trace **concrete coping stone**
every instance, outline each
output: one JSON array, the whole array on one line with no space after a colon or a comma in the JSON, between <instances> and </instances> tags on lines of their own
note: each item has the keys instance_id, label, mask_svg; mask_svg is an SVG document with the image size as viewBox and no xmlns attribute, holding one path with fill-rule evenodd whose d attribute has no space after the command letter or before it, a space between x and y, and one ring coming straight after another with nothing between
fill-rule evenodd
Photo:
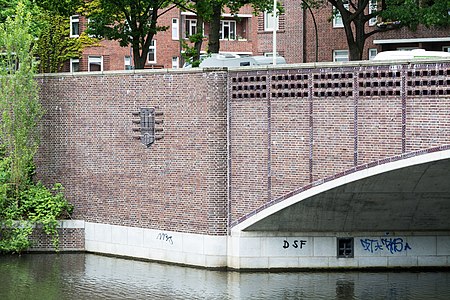
<instances>
[{"instance_id":1,"label":"concrete coping stone","mask_svg":"<svg viewBox=\"0 0 450 300\"><path fill-rule=\"evenodd\" d=\"M145 69L123 70L88 72L78 72L50 73L36 74L36 78L45 77L52 77L71 76L75 77L84 76L120 75L155 74L168 74L191 73L216 72L222 72L270 70L308 69L327 68L363 67L366 66L388 66L411 65L450 63L450 58L438 58L436 59L412 60L384 61L367 61L331 62L306 63L294 64L267 65L263 66L237 67L213 67L181 69Z\"/></svg>"}]
</instances>

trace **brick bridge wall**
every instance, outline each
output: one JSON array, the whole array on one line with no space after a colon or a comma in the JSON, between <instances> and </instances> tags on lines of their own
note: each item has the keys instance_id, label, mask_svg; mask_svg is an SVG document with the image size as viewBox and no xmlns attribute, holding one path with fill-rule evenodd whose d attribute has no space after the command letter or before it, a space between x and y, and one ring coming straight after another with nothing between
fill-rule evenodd
<instances>
[{"instance_id":1,"label":"brick bridge wall","mask_svg":"<svg viewBox=\"0 0 450 300\"><path fill-rule=\"evenodd\" d=\"M98 223L213 235L226 235L229 223L235 224L256 210L281 199L293 191L311 186L331 176L340 176L346 172L409 153L416 156L421 150L434 151L440 146L450 144L450 62L435 64L410 64L391 66L367 64L290 66L283 69L212 70L203 73L198 71L113 73L103 75L81 74L76 75L62 74L40 76L41 98L47 111L43 123L42 145L38 157L38 175L45 183L60 182L66 187L66 194L76 208L74 218ZM164 139L158 141L148 149L132 138L132 112L141 107L155 107L164 112Z\"/></svg>"},{"instance_id":2,"label":"brick bridge wall","mask_svg":"<svg viewBox=\"0 0 450 300\"><path fill-rule=\"evenodd\" d=\"M68 74L44 75L37 78L41 88L41 98L46 111L43 122L41 147L37 160L37 176L47 183L61 182L66 187L66 195L75 206L74 219L106 224L216 235L222 235L227 233L226 186L226 72L199 72L179 73L146 71L142 72L101 75L83 74L75 76ZM133 138L132 112L138 111L139 107L156 107L164 113L164 138L148 148Z\"/></svg>"},{"instance_id":3,"label":"brick bridge wall","mask_svg":"<svg viewBox=\"0 0 450 300\"><path fill-rule=\"evenodd\" d=\"M354 171L401 158L405 155L419 155L421 150L434 151L448 148L450 140L450 62L437 64L361 65L309 67L305 66L279 70L242 71L230 73L230 173L231 226L236 224L255 213L298 192Z\"/></svg>"}]
</instances>

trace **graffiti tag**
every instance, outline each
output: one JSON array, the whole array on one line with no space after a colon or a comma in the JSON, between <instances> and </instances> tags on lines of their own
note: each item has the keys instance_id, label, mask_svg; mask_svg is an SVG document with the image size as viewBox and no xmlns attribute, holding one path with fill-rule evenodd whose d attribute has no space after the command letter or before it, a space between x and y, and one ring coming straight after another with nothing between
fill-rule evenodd
<instances>
[{"instance_id":1,"label":"graffiti tag","mask_svg":"<svg viewBox=\"0 0 450 300\"><path fill-rule=\"evenodd\" d=\"M167 235L169 234L163 233L159 233L157 237L157 239L165 241L173 245L173 243L172 236Z\"/></svg>"},{"instance_id":2,"label":"graffiti tag","mask_svg":"<svg viewBox=\"0 0 450 300\"><path fill-rule=\"evenodd\" d=\"M361 244L364 250L372 253L384 251L388 251L392 254L404 251L411 250L411 246L401 238L389 238L371 239L368 238L364 239L360 239Z\"/></svg>"},{"instance_id":3,"label":"graffiti tag","mask_svg":"<svg viewBox=\"0 0 450 300\"><path fill-rule=\"evenodd\" d=\"M304 245L305 246L307 241L305 240L295 240L292 242L292 246L293 248L297 248L302 249ZM283 247L285 249L289 248L291 245L287 240L284 240Z\"/></svg>"}]
</instances>

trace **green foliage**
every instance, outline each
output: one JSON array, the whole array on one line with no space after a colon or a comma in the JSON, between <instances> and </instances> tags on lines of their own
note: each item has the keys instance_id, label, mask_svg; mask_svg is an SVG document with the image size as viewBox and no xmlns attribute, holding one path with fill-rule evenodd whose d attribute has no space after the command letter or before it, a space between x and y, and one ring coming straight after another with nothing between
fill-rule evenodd
<instances>
[{"instance_id":1,"label":"green foliage","mask_svg":"<svg viewBox=\"0 0 450 300\"><path fill-rule=\"evenodd\" d=\"M29 25L29 31L33 36L37 37L45 24L42 19L42 15L43 11L42 8L36 5L36 0L0 0L0 23L4 23L8 17L12 17L15 15L17 7L18 7L19 3L23 6L24 11L25 11L31 15L33 20Z\"/></svg>"},{"instance_id":2,"label":"green foliage","mask_svg":"<svg viewBox=\"0 0 450 300\"><path fill-rule=\"evenodd\" d=\"M84 1L82 0L34 0L33 2L38 6L51 13L52 14L61 15L67 17L74 14L75 11L82 5Z\"/></svg>"},{"instance_id":3,"label":"green foliage","mask_svg":"<svg viewBox=\"0 0 450 300\"><path fill-rule=\"evenodd\" d=\"M58 15L43 14L41 21L45 21L46 24L41 31L34 48L34 52L40 58L40 71L42 72L49 73L60 72L65 62L71 58L77 58L81 57L84 48L90 46L98 45L98 40L88 36L84 31L78 38L69 38L70 23L68 18Z\"/></svg>"},{"instance_id":4,"label":"green foliage","mask_svg":"<svg viewBox=\"0 0 450 300\"><path fill-rule=\"evenodd\" d=\"M273 0L192 0L190 1L175 1L175 3L179 8L197 13L197 28L201 31L203 22L209 23L210 27L209 28L210 30L208 38L208 52L213 53L218 53L220 48L220 24L221 14L224 9L227 8L231 14L237 13L244 5L251 5L256 16L259 12L272 9L273 4ZM189 38L191 45L182 41L182 47L188 52L183 55L193 66L197 66L200 64L199 57L203 36L202 31L197 33L202 35L198 37ZM278 4L279 13L283 11L283 9L279 3Z\"/></svg>"},{"instance_id":5,"label":"green foliage","mask_svg":"<svg viewBox=\"0 0 450 300\"><path fill-rule=\"evenodd\" d=\"M188 37L188 39L189 43L184 40L182 40L182 47L184 51L182 54L185 61L193 67L197 67L199 66L201 62L199 58L200 54L198 49L195 47L196 43L200 43L203 39L203 35L200 31L200 33L194 34Z\"/></svg>"},{"instance_id":6,"label":"green foliage","mask_svg":"<svg viewBox=\"0 0 450 300\"><path fill-rule=\"evenodd\" d=\"M54 246L58 245L56 228L57 224L56 219L67 213L71 212L71 206L64 198L62 194L62 186L56 185L51 191L41 184L33 183L32 178L34 171L34 156L37 151L39 143L38 130L37 126L43 114L43 110L38 99L38 88L34 77L36 66L32 53L33 36L30 31L31 27L31 14L25 11L25 6L19 2L14 18L8 17L5 23L0 25L0 48L2 52L0 58L0 163L0 252L21 252L30 246L29 236L32 232L35 225L40 224L46 233L52 235Z\"/></svg>"},{"instance_id":7,"label":"green foliage","mask_svg":"<svg viewBox=\"0 0 450 300\"><path fill-rule=\"evenodd\" d=\"M369 13L369 5L371 5L371 1L365 0L301 0L303 7L319 8L324 6L329 3L335 8L335 12L340 14L345 31L349 52L349 56L350 60L361 60L365 42L369 37L380 32L397 29L405 26L415 30L419 24L431 27L448 27L450 23L449 6L450 8L450 0L388 0L378 1L377 10ZM369 27L366 23L373 18L378 18L378 21L383 21L374 26Z\"/></svg>"},{"instance_id":8,"label":"green foliage","mask_svg":"<svg viewBox=\"0 0 450 300\"><path fill-rule=\"evenodd\" d=\"M15 1L7 0L0 0L0 22L3 23L6 19L9 16L13 15L13 14L15 10L15 5L16 5Z\"/></svg>"},{"instance_id":9,"label":"green foliage","mask_svg":"<svg viewBox=\"0 0 450 300\"><path fill-rule=\"evenodd\" d=\"M92 35L118 41L122 47L132 44L134 64L137 69L143 69L147 56L153 37L157 32L166 30L168 27L157 25L157 21L160 15L166 12L162 10L167 7L171 1L167 0L144 0L140 1L130 0L119 1L107 0L94 0L86 2L82 10L82 13L91 19L87 32Z\"/></svg>"},{"instance_id":10,"label":"green foliage","mask_svg":"<svg viewBox=\"0 0 450 300\"><path fill-rule=\"evenodd\" d=\"M450 0L435 0L427 1L407 0L386 0L386 8L380 13L384 20L391 21L399 21L403 26L407 26L415 30L420 23L428 27L446 27L450 26L450 17L449 13L450 5Z\"/></svg>"},{"instance_id":11,"label":"green foliage","mask_svg":"<svg viewBox=\"0 0 450 300\"><path fill-rule=\"evenodd\" d=\"M58 218L69 217L74 207L68 203L64 196L63 191L64 189L61 184L55 184L51 191L42 184L38 183L36 184L30 184L27 189L22 191L20 197L20 204L19 211L25 218L33 224L41 224L43 229L46 234L51 236L54 248L58 249L59 242L57 229L58 225Z\"/></svg>"}]
</instances>

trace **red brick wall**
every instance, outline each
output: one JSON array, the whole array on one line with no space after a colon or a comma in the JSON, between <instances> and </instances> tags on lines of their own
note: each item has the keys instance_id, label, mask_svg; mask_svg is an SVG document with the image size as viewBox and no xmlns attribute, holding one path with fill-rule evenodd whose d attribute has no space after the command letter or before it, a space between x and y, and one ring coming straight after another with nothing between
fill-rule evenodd
<instances>
[{"instance_id":1,"label":"red brick wall","mask_svg":"<svg viewBox=\"0 0 450 300\"><path fill-rule=\"evenodd\" d=\"M244 71L230 73L230 179L231 225L236 224L250 215L299 191L343 175L361 168L370 167L370 164L406 154L419 155L428 151L438 151L441 145L450 146L450 63L438 64L421 64L398 66L321 67L313 69L290 68L286 70Z\"/></svg>"},{"instance_id":2,"label":"red brick wall","mask_svg":"<svg viewBox=\"0 0 450 300\"><path fill-rule=\"evenodd\" d=\"M38 78L41 88L41 99L47 112L43 120L42 143L37 161L37 176L47 183L61 182L66 188L66 194L75 207L74 218L92 222L218 235L226 233L226 89L226 72L175 74L165 72L155 73L142 72L134 74L98 76L43 76ZM164 113L164 138L148 148L133 138L132 113L142 107L156 107Z\"/></svg>"},{"instance_id":3,"label":"red brick wall","mask_svg":"<svg viewBox=\"0 0 450 300\"><path fill-rule=\"evenodd\" d=\"M85 235L84 228L58 228L59 238L59 245L58 250L63 251L77 251L84 250L85 246ZM45 234L42 229L34 229L34 230L30 238L33 245L27 251L54 251L53 243L52 242L51 237Z\"/></svg>"},{"instance_id":4,"label":"red brick wall","mask_svg":"<svg viewBox=\"0 0 450 300\"><path fill-rule=\"evenodd\" d=\"M41 98L47 111L43 123L42 145L38 157L38 177L47 183L60 182L65 186L68 198L75 206L75 218L92 222L203 234L222 235L227 234L227 218L233 224L252 213L299 191L387 159L404 155L417 155L427 151L439 151L437 147L450 145L450 63L383 66L349 64L337 67L326 65L315 68L292 68L273 70L254 70L198 72L142 72L121 74L69 76L60 75L37 77L41 87ZM131 113L141 107L156 107L164 113L164 139L147 148L133 138ZM227 187L227 162L229 169L229 181Z\"/></svg>"}]
</instances>

